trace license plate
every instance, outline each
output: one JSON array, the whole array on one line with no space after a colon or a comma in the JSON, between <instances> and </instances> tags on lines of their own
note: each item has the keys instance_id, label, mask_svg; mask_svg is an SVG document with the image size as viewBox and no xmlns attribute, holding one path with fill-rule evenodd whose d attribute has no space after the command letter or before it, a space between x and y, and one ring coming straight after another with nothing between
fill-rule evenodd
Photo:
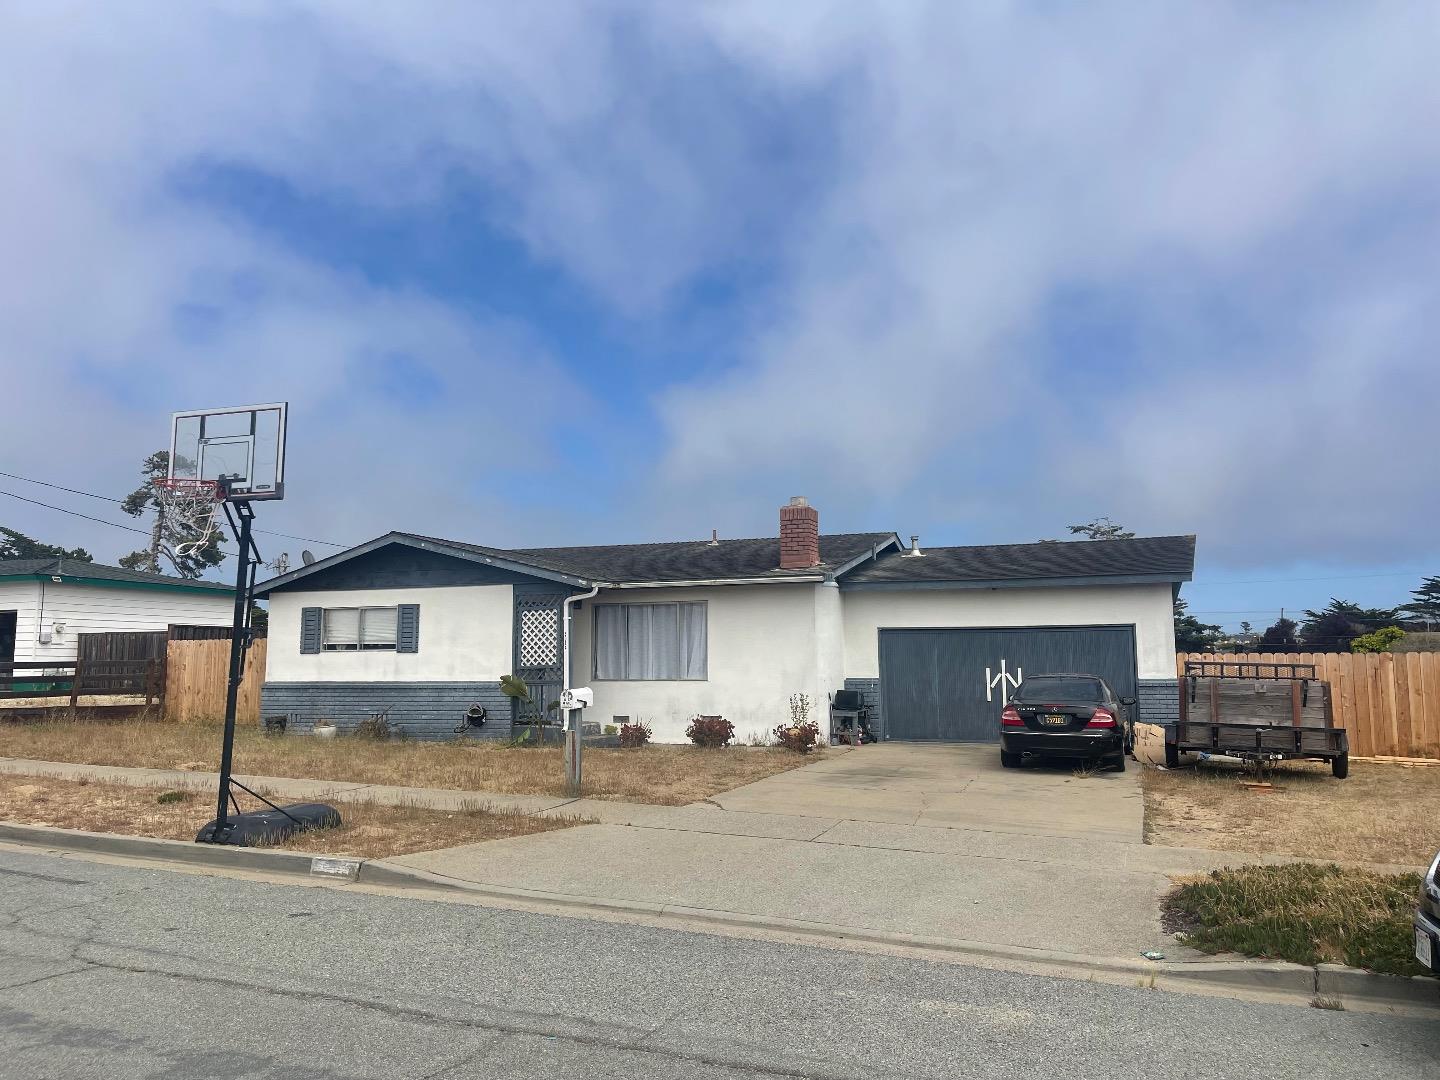
<instances>
[{"instance_id":1,"label":"license plate","mask_svg":"<svg viewBox=\"0 0 1440 1080\"><path fill-rule=\"evenodd\" d=\"M1070 720L1069 716L1062 714L1044 714L1042 717L1042 723L1049 726L1067 726Z\"/></svg>"},{"instance_id":2,"label":"license plate","mask_svg":"<svg viewBox=\"0 0 1440 1080\"><path fill-rule=\"evenodd\" d=\"M1425 930L1415 928L1415 955L1417 960L1428 969L1434 970L1434 955L1432 939Z\"/></svg>"}]
</instances>

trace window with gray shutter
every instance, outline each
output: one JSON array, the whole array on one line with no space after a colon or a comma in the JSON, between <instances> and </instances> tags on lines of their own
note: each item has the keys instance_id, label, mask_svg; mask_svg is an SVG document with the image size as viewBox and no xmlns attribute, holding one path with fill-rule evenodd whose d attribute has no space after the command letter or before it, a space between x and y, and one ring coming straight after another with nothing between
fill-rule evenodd
<instances>
[{"instance_id":1,"label":"window with gray shutter","mask_svg":"<svg viewBox=\"0 0 1440 1080\"><path fill-rule=\"evenodd\" d=\"M321 652L322 616L322 609L318 607L307 607L302 609L300 650L302 654Z\"/></svg>"},{"instance_id":2,"label":"window with gray shutter","mask_svg":"<svg viewBox=\"0 0 1440 1080\"><path fill-rule=\"evenodd\" d=\"M402 653L417 653L419 633L419 604L403 604L398 606L397 633L396 651Z\"/></svg>"}]
</instances>

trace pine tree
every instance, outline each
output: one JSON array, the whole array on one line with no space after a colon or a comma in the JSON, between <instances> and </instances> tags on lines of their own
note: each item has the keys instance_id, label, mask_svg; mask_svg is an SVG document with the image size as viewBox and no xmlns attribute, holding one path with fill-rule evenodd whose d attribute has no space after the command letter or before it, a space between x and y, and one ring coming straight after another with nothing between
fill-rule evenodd
<instances>
[{"instance_id":1,"label":"pine tree","mask_svg":"<svg viewBox=\"0 0 1440 1080\"><path fill-rule=\"evenodd\" d=\"M1440 576L1424 577L1420 586L1411 592L1413 600L1397 609L1427 622L1440 622Z\"/></svg>"},{"instance_id":2,"label":"pine tree","mask_svg":"<svg viewBox=\"0 0 1440 1080\"><path fill-rule=\"evenodd\" d=\"M1086 524L1072 524L1067 527L1071 535L1082 535L1091 540L1131 539L1137 535L1106 516L1097 518Z\"/></svg>"},{"instance_id":3,"label":"pine tree","mask_svg":"<svg viewBox=\"0 0 1440 1080\"><path fill-rule=\"evenodd\" d=\"M180 577L198 578L209 568L219 565L225 557L220 550L221 538L218 530L213 531L203 545L195 550L177 551L178 546L193 543L201 534L198 521L175 521L156 495L155 482L169 474L169 452L161 449L148 456L140 466L145 482L122 501L121 509L135 518L152 513L150 544L123 557L118 561L123 568L161 574L167 567Z\"/></svg>"},{"instance_id":4,"label":"pine tree","mask_svg":"<svg viewBox=\"0 0 1440 1080\"><path fill-rule=\"evenodd\" d=\"M0 526L0 559L19 559L62 558L82 562L93 562L93 556L83 548L68 549L38 541L21 532Z\"/></svg>"}]
</instances>

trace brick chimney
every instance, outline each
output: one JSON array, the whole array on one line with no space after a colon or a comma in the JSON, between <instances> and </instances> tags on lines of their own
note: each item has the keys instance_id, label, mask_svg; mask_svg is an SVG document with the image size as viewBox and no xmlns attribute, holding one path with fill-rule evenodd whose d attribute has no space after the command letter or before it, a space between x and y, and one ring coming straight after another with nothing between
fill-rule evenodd
<instances>
[{"instance_id":1,"label":"brick chimney","mask_svg":"<svg viewBox=\"0 0 1440 1080\"><path fill-rule=\"evenodd\" d=\"M780 568L790 570L811 568L820 563L818 511L809 505L805 497L792 497L787 505L780 507Z\"/></svg>"}]
</instances>

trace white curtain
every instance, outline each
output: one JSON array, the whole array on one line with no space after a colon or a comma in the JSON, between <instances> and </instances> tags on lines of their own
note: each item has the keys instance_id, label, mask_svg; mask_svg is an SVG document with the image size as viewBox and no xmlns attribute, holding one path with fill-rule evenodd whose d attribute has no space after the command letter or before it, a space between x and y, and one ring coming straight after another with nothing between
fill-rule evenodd
<instances>
[{"instance_id":1,"label":"white curtain","mask_svg":"<svg viewBox=\"0 0 1440 1080\"><path fill-rule=\"evenodd\" d=\"M680 668L679 679L702 680L707 679L707 663L708 641L705 603L691 603L678 604Z\"/></svg>"},{"instance_id":2,"label":"white curtain","mask_svg":"<svg viewBox=\"0 0 1440 1080\"><path fill-rule=\"evenodd\" d=\"M654 680L705 679L707 675L707 635L705 606L702 602L656 604L597 605L595 620L595 677L602 679Z\"/></svg>"},{"instance_id":3,"label":"white curtain","mask_svg":"<svg viewBox=\"0 0 1440 1080\"><path fill-rule=\"evenodd\" d=\"M597 605L595 609L595 678L600 679L625 679L625 644L626 608L622 605Z\"/></svg>"}]
</instances>

